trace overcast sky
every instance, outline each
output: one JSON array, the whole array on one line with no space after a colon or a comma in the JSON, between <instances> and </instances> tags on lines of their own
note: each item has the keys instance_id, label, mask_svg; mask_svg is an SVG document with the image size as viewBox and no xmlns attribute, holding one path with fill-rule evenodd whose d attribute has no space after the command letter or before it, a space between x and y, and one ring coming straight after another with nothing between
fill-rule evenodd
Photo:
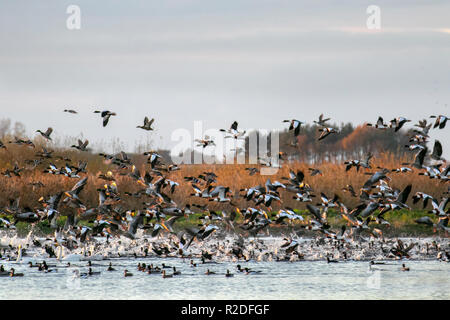
<instances>
[{"instance_id":1,"label":"overcast sky","mask_svg":"<svg viewBox=\"0 0 450 320\"><path fill-rule=\"evenodd\" d=\"M158 146L171 147L170 136L177 127L193 131L194 121L202 119L204 128L228 128L235 119L241 128L285 128L281 120L294 118L311 123L322 112L337 122L374 122L380 114L387 120L402 115L415 121L436 114L450 114L450 1L358 1L238 0L216 1L209 0L119 1L0 1L0 117L23 122L31 136L38 129L54 128L56 135L79 136L81 132L91 141L109 141L115 136L126 142L126 151L133 151L136 142L145 140L149 133L135 127L142 124L144 116L154 117L157 131L153 136ZM81 8L81 30L70 30L66 28L67 7L73 4ZM381 10L381 30L369 30L366 26L368 5L378 5ZM437 138L443 143L445 156L450 157L450 122L445 130L432 130L432 139ZM118 112L106 128L102 127L100 117L92 112L98 108ZM66 107L78 110L79 116L62 112Z\"/></svg>"}]
</instances>

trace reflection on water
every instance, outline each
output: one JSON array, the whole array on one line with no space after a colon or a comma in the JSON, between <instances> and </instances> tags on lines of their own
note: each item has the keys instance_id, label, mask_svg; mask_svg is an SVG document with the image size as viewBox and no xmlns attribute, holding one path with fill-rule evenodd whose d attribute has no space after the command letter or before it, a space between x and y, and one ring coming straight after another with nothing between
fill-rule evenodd
<instances>
[{"instance_id":1,"label":"reflection on water","mask_svg":"<svg viewBox=\"0 0 450 320\"><path fill-rule=\"evenodd\" d=\"M101 275L77 278L74 271L82 274L88 272L87 261L74 262L70 268L49 268L55 270L47 274L27 266L28 261L40 262L40 260L24 258L21 264L1 261L7 271L13 266L17 272L24 272L25 276L16 278L0 277L0 299L227 299L367 299L450 299L450 282L449 277L450 263L437 261L390 261L385 265L377 265L370 271L368 261L351 261L329 264L325 261L271 262L241 262L241 266L263 272L249 275L237 271L236 264L231 262L199 264L195 267L191 267L188 259L169 258L127 259L115 259L93 262L92 271L101 271ZM139 262L161 266L162 262L181 270L181 275L165 279L159 274L147 274L136 270ZM122 273L126 268L135 275L125 278ZM65 265L53 259L46 259L48 264ZM228 268L235 276L228 279L224 276ZM407 272L400 271L402 262L411 269ZM116 271L106 271L110 261ZM216 272L216 275L204 275L207 269Z\"/></svg>"}]
</instances>

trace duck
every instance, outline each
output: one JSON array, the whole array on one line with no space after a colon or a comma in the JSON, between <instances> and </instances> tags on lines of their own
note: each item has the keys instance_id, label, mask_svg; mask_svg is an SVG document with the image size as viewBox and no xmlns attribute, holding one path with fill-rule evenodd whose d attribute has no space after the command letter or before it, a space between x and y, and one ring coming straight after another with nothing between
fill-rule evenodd
<instances>
[{"instance_id":1,"label":"duck","mask_svg":"<svg viewBox=\"0 0 450 320\"><path fill-rule=\"evenodd\" d=\"M313 122L318 125L323 127L326 126L326 122L327 122L332 119L330 118L325 118L324 120L324 117L323 112L319 117L318 121L316 121L314 120Z\"/></svg>"},{"instance_id":2,"label":"duck","mask_svg":"<svg viewBox=\"0 0 450 320\"><path fill-rule=\"evenodd\" d=\"M86 140L84 142L78 139L78 145L73 145L70 147L77 149L81 151L88 151L87 144L88 146L89 142L90 141Z\"/></svg>"},{"instance_id":3,"label":"duck","mask_svg":"<svg viewBox=\"0 0 450 320\"><path fill-rule=\"evenodd\" d=\"M36 132L40 133L44 138L48 140L52 140L50 136L53 131L54 130L50 127L44 132L40 131L42 130L37 130Z\"/></svg>"},{"instance_id":4,"label":"duck","mask_svg":"<svg viewBox=\"0 0 450 320\"><path fill-rule=\"evenodd\" d=\"M88 273L89 276L95 275L99 275L101 272L96 271L95 273L92 269L93 268L89 268Z\"/></svg>"},{"instance_id":5,"label":"duck","mask_svg":"<svg viewBox=\"0 0 450 320\"><path fill-rule=\"evenodd\" d=\"M103 119L103 127L107 127L106 126L108 123L111 116L115 116L118 115L114 112L108 111L109 110L103 111L99 111L97 110L93 112L96 113L100 113L100 114Z\"/></svg>"},{"instance_id":6,"label":"duck","mask_svg":"<svg viewBox=\"0 0 450 320\"><path fill-rule=\"evenodd\" d=\"M128 277L133 276L132 272L131 274L126 268L124 271L124 277Z\"/></svg>"},{"instance_id":7,"label":"duck","mask_svg":"<svg viewBox=\"0 0 450 320\"><path fill-rule=\"evenodd\" d=\"M327 256L327 263L338 263L338 261L333 259L330 259L328 255Z\"/></svg>"},{"instance_id":8,"label":"duck","mask_svg":"<svg viewBox=\"0 0 450 320\"><path fill-rule=\"evenodd\" d=\"M181 272L176 270L176 268L174 265L173 270L173 275L181 275Z\"/></svg>"},{"instance_id":9,"label":"duck","mask_svg":"<svg viewBox=\"0 0 450 320\"><path fill-rule=\"evenodd\" d=\"M150 126L153 124L154 121L154 119L153 117L150 121L147 116L146 118L145 116L144 120L144 124L141 126L137 126L137 128L139 128L149 131L154 129Z\"/></svg>"},{"instance_id":10,"label":"duck","mask_svg":"<svg viewBox=\"0 0 450 320\"><path fill-rule=\"evenodd\" d=\"M408 266L407 268L405 264L402 264L402 266L401 270L404 271L410 271L410 269Z\"/></svg>"},{"instance_id":11,"label":"duck","mask_svg":"<svg viewBox=\"0 0 450 320\"><path fill-rule=\"evenodd\" d=\"M77 114L78 112L76 110L70 109L65 109L64 112L73 114Z\"/></svg>"},{"instance_id":12,"label":"duck","mask_svg":"<svg viewBox=\"0 0 450 320\"><path fill-rule=\"evenodd\" d=\"M108 271L115 271L117 270L112 267L112 263L110 262L108 267L107 270Z\"/></svg>"},{"instance_id":13,"label":"duck","mask_svg":"<svg viewBox=\"0 0 450 320\"><path fill-rule=\"evenodd\" d=\"M227 271L225 275L227 277L232 277L235 276L231 273L230 272L227 268Z\"/></svg>"},{"instance_id":14,"label":"duck","mask_svg":"<svg viewBox=\"0 0 450 320\"><path fill-rule=\"evenodd\" d=\"M0 276L9 276L10 272L6 271L5 270L3 266L4 265L0 265Z\"/></svg>"},{"instance_id":15,"label":"duck","mask_svg":"<svg viewBox=\"0 0 450 320\"><path fill-rule=\"evenodd\" d=\"M211 271L208 269L207 270L205 273L206 275L210 275L217 274L215 272Z\"/></svg>"},{"instance_id":16,"label":"duck","mask_svg":"<svg viewBox=\"0 0 450 320\"><path fill-rule=\"evenodd\" d=\"M166 274L166 272L164 269L162 272L162 277L165 278L171 278L174 276L171 274Z\"/></svg>"},{"instance_id":17,"label":"duck","mask_svg":"<svg viewBox=\"0 0 450 320\"><path fill-rule=\"evenodd\" d=\"M10 271L10 277L21 277L25 275L22 273L16 273L14 268L11 268Z\"/></svg>"},{"instance_id":18,"label":"duck","mask_svg":"<svg viewBox=\"0 0 450 320\"><path fill-rule=\"evenodd\" d=\"M244 269L244 270L246 274L246 275L253 274L258 274L262 272L263 271L259 271L251 270L247 267L245 268Z\"/></svg>"}]
</instances>

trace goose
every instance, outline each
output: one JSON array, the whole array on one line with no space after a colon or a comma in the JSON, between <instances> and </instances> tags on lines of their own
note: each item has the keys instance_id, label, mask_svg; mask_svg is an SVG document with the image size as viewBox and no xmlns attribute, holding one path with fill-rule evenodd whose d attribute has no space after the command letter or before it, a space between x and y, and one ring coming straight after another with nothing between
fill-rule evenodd
<instances>
[{"instance_id":1,"label":"goose","mask_svg":"<svg viewBox=\"0 0 450 320\"><path fill-rule=\"evenodd\" d=\"M421 192L416 192L416 194L412 197L413 201L413 204L415 204L420 200L422 199L423 201L423 210L426 207L429 201L429 200L433 200L435 199L431 196L425 193Z\"/></svg>"},{"instance_id":2,"label":"goose","mask_svg":"<svg viewBox=\"0 0 450 320\"><path fill-rule=\"evenodd\" d=\"M425 149L425 146L424 146L420 144L413 144L409 145L406 145L404 146L410 150L410 151L419 150Z\"/></svg>"},{"instance_id":3,"label":"goose","mask_svg":"<svg viewBox=\"0 0 450 320\"><path fill-rule=\"evenodd\" d=\"M436 120L433 127L434 128L440 127L438 128L441 129L445 128L446 123L449 118L449 117L442 115L437 116L433 115L429 117L432 118L436 118Z\"/></svg>"},{"instance_id":4,"label":"goose","mask_svg":"<svg viewBox=\"0 0 450 320\"><path fill-rule=\"evenodd\" d=\"M410 122L412 121L403 117L399 117L390 121L390 123L389 127L395 129L395 132L399 131L403 126L405 123Z\"/></svg>"},{"instance_id":5,"label":"goose","mask_svg":"<svg viewBox=\"0 0 450 320\"><path fill-rule=\"evenodd\" d=\"M216 274L215 272L211 271L209 270L211 269L206 269L208 270L204 273L207 275L211 275Z\"/></svg>"},{"instance_id":6,"label":"goose","mask_svg":"<svg viewBox=\"0 0 450 320\"><path fill-rule=\"evenodd\" d=\"M70 109L65 109L64 112L73 114L77 114L78 112L76 110Z\"/></svg>"},{"instance_id":7,"label":"goose","mask_svg":"<svg viewBox=\"0 0 450 320\"><path fill-rule=\"evenodd\" d=\"M386 123L385 125L383 118L380 116L379 116L377 121L375 125L374 125L370 123L365 124L368 126L375 127L376 129L380 129L383 130L388 128L389 127Z\"/></svg>"},{"instance_id":8,"label":"goose","mask_svg":"<svg viewBox=\"0 0 450 320\"><path fill-rule=\"evenodd\" d=\"M141 126L137 126L137 128L140 128L148 131L155 130L151 127L152 123L153 125L154 119L153 117L150 121L147 116L144 119L144 124Z\"/></svg>"},{"instance_id":9,"label":"goose","mask_svg":"<svg viewBox=\"0 0 450 320\"><path fill-rule=\"evenodd\" d=\"M396 168L391 170L392 172L401 173L412 172L414 171L410 168L406 167L399 167L401 168Z\"/></svg>"},{"instance_id":10,"label":"goose","mask_svg":"<svg viewBox=\"0 0 450 320\"><path fill-rule=\"evenodd\" d=\"M236 121L234 121L228 130L224 129L220 129L219 131L229 133L227 134L231 134L231 136L227 136L224 138L234 138L235 140L239 139L243 139L244 134L245 136L246 131L238 131L238 122Z\"/></svg>"},{"instance_id":11,"label":"goose","mask_svg":"<svg viewBox=\"0 0 450 320\"><path fill-rule=\"evenodd\" d=\"M117 114L113 112L109 111L100 111L96 110L98 111L94 111L94 113L100 113L100 114L103 119L103 127L107 127L106 126L108 123L111 116L116 116Z\"/></svg>"},{"instance_id":12,"label":"goose","mask_svg":"<svg viewBox=\"0 0 450 320\"><path fill-rule=\"evenodd\" d=\"M379 171L378 171L371 176L364 184L362 189L367 190L368 190L375 184L379 181L383 179L391 179L386 176L386 174L391 171L387 169L383 169Z\"/></svg>"},{"instance_id":13,"label":"goose","mask_svg":"<svg viewBox=\"0 0 450 320\"><path fill-rule=\"evenodd\" d=\"M284 120L282 121L286 123L290 123L289 130L289 131L294 130L294 135L297 136L299 135L301 126L304 122L294 119L290 120Z\"/></svg>"},{"instance_id":14,"label":"goose","mask_svg":"<svg viewBox=\"0 0 450 320\"><path fill-rule=\"evenodd\" d=\"M42 130L37 130L36 132L40 133L44 138L48 140L52 140L50 136L53 131L54 130L50 127L44 132L40 131Z\"/></svg>"},{"instance_id":15,"label":"goose","mask_svg":"<svg viewBox=\"0 0 450 320\"><path fill-rule=\"evenodd\" d=\"M425 147L419 151L415 156L414 162L412 164L406 163L401 164L403 165L410 165L418 169L422 169L425 157L428 151L428 149L429 148Z\"/></svg>"},{"instance_id":16,"label":"goose","mask_svg":"<svg viewBox=\"0 0 450 320\"><path fill-rule=\"evenodd\" d=\"M436 139L434 145L433 150L431 156L432 159L437 160L443 160L441 156L442 156L442 152L443 152L441 143L437 140Z\"/></svg>"},{"instance_id":17,"label":"goose","mask_svg":"<svg viewBox=\"0 0 450 320\"><path fill-rule=\"evenodd\" d=\"M324 119L324 115L322 113L319 117L318 121L312 121L316 124L320 126L324 127L326 126L326 122L327 122L332 118L328 118Z\"/></svg>"},{"instance_id":18,"label":"goose","mask_svg":"<svg viewBox=\"0 0 450 320\"><path fill-rule=\"evenodd\" d=\"M351 160L349 161L345 161L344 163L346 166L345 170L346 172L350 170L353 167L355 167L357 172L359 172L359 168L361 167L361 163L360 160Z\"/></svg>"},{"instance_id":19,"label":"goose","mask_svg":"<svg viewBox=\"0 0 450 320\"><path fill-rule=\"evenodd\" d=\"M227 269L227 271L225 275L227 277L233 277L234 275L230 273L229 269Z\"/></svg>"},{"instance_id":20,"label":"goose","mask_svg":"<svg viewBox=\"0 0 450 320\"><path fill-rule=\"evenodd\" d=\"M319 128L318 131L322 133L321 134L318 139L319 141L324 139L328 136L333 133L338 133L340 132L336 129L328 127L322 127L324 128Z\"/></svg>"},{"instance_id":21,"label":"goose","mask_svg":"<svg viewBox=\"0 0 450 320\"><path fill-rule=\"evenodd\" d=\"M406 186L402 192L398 194L397 199L393 200L388 199L389 203L385 204L383 209L380 211L380 215L381 215L388 211L392 210L396 210L405 209L405 208L410 209L406 204L407 199L410 193L412 188L412 184L410 184Z\"/></svg>"},{"instance_id":22,"label":"goose","mask_svg":"<svg viewBox=\"0 0 450 320\"><path fill-rule=\"evenodd\" d=\"M410 269L408 266L407 268L405 264L402 264L401 272L402 271L410 271Z\"/></svg>"},{"instance_id":23,"label":"goose","mask_svg":"<svg viewBox=\"0 0 450 320\"><path fill-rule=\"evenodd\" d=\"M310 194L310 193L306 191L304 192L297 192L295 196L293 196L293 199L300 202L312 202L312 197L315 197L315 195Z\"/></svg>"},{"instance_id":24,"label":"goose","mask_svg":"<svg viewBox=\"0 0 450 320\"><path fill-rule=\"evenodd\" d=\"M206 148L208 146L216 146L213 140L210 139L209 136L206 135L204 139L196 139L193 141L198 142L197 146L202 146L202 148Z\"/></svg>"},{"instance_id":25,"label":"goose","mask_svg":"<svg viewBox=\"0 0 450 320\"><path fill-rule=\"evenodd\" d=\"M449 198L443 198L439 204L436 199L432 199L432 201L431 201L433 209L429 211L429 213L433 213L440 217L445 217L447 216L447 212L446 214L445 209L447 205L449 202Z\"/></svg>"}]
</instances>

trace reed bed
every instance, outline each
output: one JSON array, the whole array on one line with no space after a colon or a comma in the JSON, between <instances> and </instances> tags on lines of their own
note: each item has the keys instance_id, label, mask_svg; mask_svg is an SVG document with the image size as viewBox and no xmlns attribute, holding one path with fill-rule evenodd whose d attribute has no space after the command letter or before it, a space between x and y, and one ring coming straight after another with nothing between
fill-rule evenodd
<instances>
[{"instance_id":1,"label":"reed bed","mask_svg":"<svg viewBox=\"0 0 450 320\"><path fill-rule=\"evenodd\" d=\"M289 170L302 170L305 175L304 181L312 187L316 196L312 203L320 202L320 192L325 193L329 198L337 194L345 205L350 208L360 203L359 197L353 197L347 192L341 190L347 185L352 185L357 193L367 179L380 167L392 169L400 167L402 163L411 159L398 159L390 154L380 154L371 161L373 169L369 171L362 169L358 172L353 168L346 173L344 164L328 163L317 164L314 166L322 171L323 175L311 176L308 169L310 165L306 163L296 162L285 162L275 175L264 175L256 174L251 177L245 168L252 167L262 168L258 165L219 164L207 165L181 165L180 170L169 173L167 178L180 183L173 194L167 193L176 203L179 207L183 207L187 204L208 204L211 210L232 210L236 206L242 209L255 204L239 197L239 190L258 185L264 185L267 180L284 182L283 177L289 177ZM43 172L48 162L48 161L34 169L27 169L22 172L21 177L12 177L0 176L0 207L7 205L9 199L20 198L20 207L29 207L33 209L41 207L38 200L41 196L48 196L61 191L70 190L78 180L59 175L57 176ZM54 154L63 153L72 159L72 164L76 164L78 160L88 161L87 173L80 173L81 177L87 175L88 183L80 196L87 208L97 207L98 203L98 194L97 189L102 188L107 182L98 178L99 173L104 173L109 170L113 171L122 201L120 205L127 209L137 210L145 207L144 202L150 200L145 196L139 199L125 195L125 191L133 193L143 188L127 175L119 175L131 172L126 169L118 170L104 162L102 157L94 154L60 150ZM204 172L213 172L218 176L216 185L229 186L233 193L233 205L210 202L208 200L190 196L193 190L189 182L184 181L185 176L197 176ZM402 189L409 184L413 186L411 195L418 191L424 192L438 198L447 190L447 185L441 181L418 175L418 169L410 173L389 173L391 180L390 185L395 188ZM14 146L0 152L0 168L1 172L13 166L16 160L21 167L24 159L32 159L37 149L20 146ZM272 206L272 210L288 207L301 210L305 209L305 204L293 200L294 194L280 189L282 203L274 202ZM140 169L142 174L150 168L145 163L145 156L133 156L133 160ZM421 203L413 206L410 195L408 203L412 208L421 209ZM60 208L61 214L70 213L72 209L68 208ZM59 166L64 165L64 161L54 161ZM43 183L43 187L33 186L37 182Z\"/></svg>"}]
</instances>

